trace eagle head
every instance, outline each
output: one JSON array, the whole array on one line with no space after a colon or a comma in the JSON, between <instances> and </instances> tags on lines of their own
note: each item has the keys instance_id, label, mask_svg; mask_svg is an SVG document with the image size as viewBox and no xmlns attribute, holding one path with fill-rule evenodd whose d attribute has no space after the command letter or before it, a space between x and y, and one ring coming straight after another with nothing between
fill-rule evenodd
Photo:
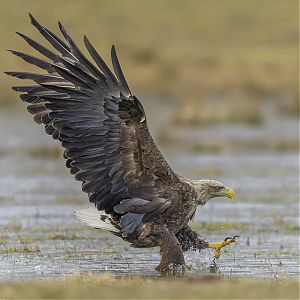
<instances>
[{"instance_id":1,"label":"eagle head","mask_svg":"<svg viewBox=\"0 0 300 300\"><path fill-rule=\"evenodd\" d=\"M232 201L234 198L234 192L232 189L225 186L220 182L213 180L205 179L207 180L193 180L192 184L193 184L194 187L198 194L198 200L199 204L204 204L210 199L216 197L226 197L231 199Z\"/></svg>"}]
</instances>

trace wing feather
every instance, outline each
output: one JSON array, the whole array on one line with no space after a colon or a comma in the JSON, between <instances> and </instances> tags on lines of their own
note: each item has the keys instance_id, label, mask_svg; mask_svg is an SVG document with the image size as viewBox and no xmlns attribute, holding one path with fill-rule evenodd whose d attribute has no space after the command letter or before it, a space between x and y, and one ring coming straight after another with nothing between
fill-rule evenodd
<instances>
[{"instance_id":1,"label":"wing feather","mask_svg":"<svg viewBox=\"0 0 300 300\"><path fill-rule=\"evenodd\" d=\"M43 46L39 44L39 43L35 41L23 34L18 32L16 32L20 37L24 39L27 43L41 54L45 56L51 60L56 62L58 60L57 55L56 55L52 52Z\"/></svg>"},{"instance_id":2,"label":"wing feather","mask_svg":"<svg viewBox=\"0 0 300 300\"><path fill-rule=\"evenodd\" d=\"M46 48L23 34L18 33L27 43L50 60L50 62L16 51L11 52L26 61L46 71L46 74L22 72L7 72L7 74L21 79L31 79L38 85L13 87L17 91L23 93L20 97L24 101L29 103L28 110L33 115L36 122L44 124L46 133L59 140L65 149L64 156L67 160L66 165L77 180L82 181L82 190L88 194L90 202L95 203L97 208L111 214L123 223L125 232L130 233L140 226L141 222L164 212L178 196L178 191L175 187L181 181L169 166L156 146L148 130L144 110L141 103L131 93L121 68L114 46L111 51L112 64L115 76L86 37L84 35L84 44L97 66L93 65L82 53L60 22L59 28L67 42L62 41L59 37L38 23L34 17L30 15L32 24L37 28L42 35L60 54L56 55ZM141 200L129 201L133 198Z\"/></svg>"},{"instance_id":3,"label":"wing feather","mask_svg":"<svg viewBox=\"0 0 300 300\"><path fill-rule=\"evenodd\" d=\"M116 84L117 82L117 81L114 75L108 67L104 61L101 57L97 52L90 42L86 36L84 36L84 42L87 49L91 56L98 66L105 76L111 81Z\"/></svg>"},{"instance_id":4,"label":"wing feather","mask_svg":"<svg viewBox=\"0 0 300 300\"><path fill-rule=\"evenodd\" d=\"M51 70L52 68L50 63L33 56L17 51L12 50L8 50L8 51L24 60L24 61L34 65L40 68L50 72L54 72Z\"/></svg>"},{"instance_id":5,"label":"wing feather","mask_svg":"<svg viewBox=\"0 0 300 300\"><path fill-rule=\"evenodd\" d=\"M116 53L115 46L113 45L111 49L111 57L114 70L117 77L121 85L121 91L124 95L129 96L131 95L131 93L125 78L124 76Z\"/></svg>"},{"instance_id":6,"label":"wing feather","mask_svg":"<svg viewBox=\"0 0 300 300\"><path fill-rule=\"evenodd\" d=\"M72 56L70 48L58 37L50 31L44 27L40 25L36 19L30 14L29 14L31 21L31 22L35 28L36 27L38 30L51 45L58 51L63 55L68 56Z\"/></svg>"}]
</instances>

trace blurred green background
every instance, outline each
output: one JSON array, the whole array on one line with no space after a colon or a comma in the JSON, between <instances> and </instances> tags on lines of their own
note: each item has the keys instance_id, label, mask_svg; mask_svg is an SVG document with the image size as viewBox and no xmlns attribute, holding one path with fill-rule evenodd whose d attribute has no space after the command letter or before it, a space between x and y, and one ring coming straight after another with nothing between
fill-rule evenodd
<instances>
[{"instance_id":1,"label":"blurred green background","mask_svg":"<svg viewBox=\"0 0 300 300\"><path fill-rule=\"evenodd\" d=\"M57 1L12 0L0 2L0 26L1 50L14 49L35 54L14 32L19 31L41 41L40 35L30 23L27 13L31 12L41 23L53 31L58 33L57 20L61 20L75 40L82 46L82 37L85 33L108 62L111 44L116 44L122 65L131 88L138 96L149 95L178 100L180 104L171 121L180 124L193 124L217 122L237 122L258 123L264 121L264 104L270 105L282 115L296 115L298 111L298 96L297 92L298 80L298 16L297 1L267 0L207 0L197 1L166 0L140 1L136 0L118 1ZM14 106L18 101L16 95L9 87L16 84L16 79L1 74L0 89L0 106ZM1 71L12 70L31 70L30 66L10 54L2 51L0 58Z\"/></svg>"}]
</instances>

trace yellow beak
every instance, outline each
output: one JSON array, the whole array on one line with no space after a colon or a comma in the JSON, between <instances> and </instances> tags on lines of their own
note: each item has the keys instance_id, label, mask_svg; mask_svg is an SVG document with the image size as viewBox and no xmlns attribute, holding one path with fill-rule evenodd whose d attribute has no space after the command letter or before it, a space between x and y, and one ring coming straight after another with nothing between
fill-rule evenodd
<instances>
[{"instance_id":1,"label":"yellow beak","mask_svg":"<svg viewBox=\"0 0 300 300\"><path fill-rule=\"evenodd\" d=\"M222 192L223 196L226 197L230 198L233 202L235 194L234 192L231 188L227 188L226 186Z\"/></svg>"}]
</instances>

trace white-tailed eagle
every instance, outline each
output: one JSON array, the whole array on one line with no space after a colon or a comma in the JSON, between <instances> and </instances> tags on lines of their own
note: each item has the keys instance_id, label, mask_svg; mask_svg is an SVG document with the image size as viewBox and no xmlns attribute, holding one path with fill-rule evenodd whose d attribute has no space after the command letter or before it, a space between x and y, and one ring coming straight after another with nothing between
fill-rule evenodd
<instances>
[{"instance_id":1,"label":"white-tailed eagle","mask_svg":"<svg viewBox=\"0 0 300 300\"><path fill-rule=\"evenodd\" d=\"M35 122L45 125L45 132L60 141L63 148L67 166L78 181L82 181L82 190L88 194L89 200L96 207L78 211L74 214L84 222L95 228L109 230L135 247L147 247L160 246L162 258L158 270L165 271L171 266L184 265L183 251L191 249L196 250L211 247L215 249L218 257L222 247L233 242L235 238L228 238L220 243L208 243L189 227L188 223L195 213L197 205L203 205L211 198L223 196L233 198L233 190L214 180L188 180L174 173L155 144L148 130L146 117L142 104L131 92L121 69L114 46L110 49L114 74L84 35L84 43L94 63L87 59L60 23L59 28L65 41L38 23L30 14L31 22L55 50L50 50L23 34L17 34L45 58L43 59L16 51L10 51L25 61L42 69L42 73L18 72L7 72L10 76L32 80L36 84L12 87L16 91L21 92L20 98L28 104L27 109L34 117Z\"/></svg>"}]
</instances>

